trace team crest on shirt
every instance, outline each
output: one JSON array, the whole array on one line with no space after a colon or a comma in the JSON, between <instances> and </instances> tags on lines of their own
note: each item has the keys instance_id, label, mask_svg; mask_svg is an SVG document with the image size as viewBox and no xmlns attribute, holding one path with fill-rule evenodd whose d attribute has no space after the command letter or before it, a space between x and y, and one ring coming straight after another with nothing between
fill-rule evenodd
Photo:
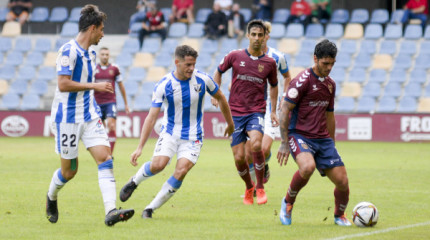
<instances>
[{"instance_id":1,"label":"team crest on shirt","mask_svg":"<svg viewBox=\"0 0 430 240\"><path fill-rule=\"evenodd\" d=\"M333 91L333 86L330 84L328 84L328 88L331 95Z\"/></svg>"},{"instance_id":2,"label":"team crest on shirt","mask_svg":"<svg viewBox=\"0 0 430 240\"><path fill-rule=\"evenodd\" d=\"M259 72L262 72L264 69L264 65L260 64L259 63L258 68Z\"/></svg>"},{"instance_id":3,"label":"team crest on shirt","mask_svg":"<svg viewBox=\"0 0 430 240\"><path fill-rule=\"evenodd\" d=\"M194 85L194 90L199 93L201 92L201 84L194 84L193 87Z\"/></svg>"},{"instance_id":4,"label":"team crest on shirt","mask_svg":"<svg viewBox=\"0 0 430 240\"><path fill-rule=\"evenodd\" d=\"M111 69L109 69L109 75L114 75L114 71Z\"/></svg>"}]
</instances>

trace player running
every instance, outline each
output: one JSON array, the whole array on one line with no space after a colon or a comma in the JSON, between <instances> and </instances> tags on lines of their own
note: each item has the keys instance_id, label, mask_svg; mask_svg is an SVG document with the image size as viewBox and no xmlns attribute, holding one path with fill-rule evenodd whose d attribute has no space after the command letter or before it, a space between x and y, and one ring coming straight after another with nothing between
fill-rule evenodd
<instances>
[{"instance_id":1,"label":"player running","mask_svg":"<svg viewBox=\"0 0 430 240\"><path fill-rule=\"evenodd\" d=\"M290 151L299 169L294 175L285 198L282 201L280 213L281 224L290 225L292 209L298 193L307 183L316 167L322 176L327 176L335 185L334 194L335 198L334 223L341 226L350 226L351 224L344 214L349 198L349 190L347 173L341 158L335 147L335 128L334 105L336 86L335 82L328 76L336 60L337 49L336 45L328 40L323 40L316 45L314 52L314 66L299 73L290 83L288 91L282 106L282 111L280 119L280 127L282 140L277 157L281 166L287 164Z\"/></svg>"}]
</instances>

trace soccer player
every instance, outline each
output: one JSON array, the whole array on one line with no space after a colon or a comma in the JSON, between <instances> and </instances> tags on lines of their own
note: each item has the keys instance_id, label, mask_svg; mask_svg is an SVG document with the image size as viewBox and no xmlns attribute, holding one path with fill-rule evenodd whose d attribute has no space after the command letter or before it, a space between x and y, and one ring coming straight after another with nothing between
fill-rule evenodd
<instances>
[{"instance_id":1,"label":"soccer player","mask_svg":"<svg viewBox=\"0 0 430 240\"><path fill-rule=\"evenodd\" d=\"M173 156L177 153L177 161L174 173L164 184L159 192L153 200L145 209L142 214L142 218L151 218L154 211L159 208L173 196L175 192L179 190L186 175L196 163L200 154L203 138L203 112L204 100L206 91L219 101L221 110L228 125L224 134L230 136L234 130L234 126L227 100L217 85L210 76L195 69L196 60L198 55L194 49L187 45L177 46L175 53L175 60L176 70L162 78L154 88L152 106L144 122L138 147L131 155L131 164L137 167L137 161L156 122L162 103L166 104L160 135L155 147L152 160L144 163L133 177L122 188L120 194L120 200L124 202L129 199L133 192L141 182L162 171L170 161Z\"/></svg>"},{"instance_id":2,"label":"soccer player","mask_svg":"<svg viewBox=\"0 0 430 240\"><path fill-rule=\"evenodd\" d=\"M282 112L280 118L280 128L282 141L277 156L280 165L286 165L290 151L299 169L294 175L285 198L282 201L280 213L281 224L290 225L292 209L298 193L307 183L316 167L322 176L326 176L335 184L334 195L335 199L334 220L335 224L342 226L350 226L351 224L344 214L349 198L349 190L347 173L341 158L335 147L335 129L334 102L336 87L335 82L328 76L336 60L337 49L336 45L328 40L323 40L316 45L314 52L314 66L298 74L290 83L288 91L282 106Z\"/></svg>"},{"instance_id":3,"label":"soccer player","mask_svg":"<svg viewBox=\"0 0 430 240\"><path fill-rule=\"evenodd\" d=\"M221 75L230 68L233 68L233 72L229 102L232 113L235 126L231 144L237 170L240 176L246 185L246 189L243 203L247 205L253 204L253 193L256 188L257 204L266 204L267 198L263 184L263 180L265 161L264 155L262 151L262 142L264 131L264 118L266 107L267 81L271 85L270 92L270 99L273 104L270 115L271 121L274 126L278 126L278 119L276 113L276 107L278 92L277 68L275 60L264 53L263 45L267 30L262 20L251 20L247 26L247 36L249 39L249 45L247 49L235 50L226 55L215 72L214 79L220 86L221 82ZM255 169L257 182L255 187L251 179L248 164L245 158L245 143L249 137L252 157ZM213 101L213 105L217 106L217 102Z\"/></svg>"},{"instance_id":4,"label":"soccer player","mask_svg":"<svg viewBox=\"0 0 430 240\"><path fill-rule=\"evenodd\" d=\"M52 223L56 223L58 219L57 195L61 188L76 175L78 168L78 143L80 138L98 166L98 179L103 199L105 210L105 224L111 226L120 221L125 221L132 217L134 213L133 209L126 210L116 209L116 192L115 179L113 173L113 164L106 132L99 116L99 109L94 97L94 90L113 93L112 83L106 82L95 83L94 78L96 53L90 45L97 45L104 34L104 23L106 16L97 6L89 4L82 8L79 23L79 32L76 38L68 42L61 47L57 58L57 66L58 84L52 106L51 113L52 128L55 138L55 149L61 160L61 167L54 172L47 195L46 212L48 220Z\"/></svg>"},{"instance_id":5,"label":"soccer player","mask_svg":"<svg viewBox=\"0 0 430 240\"><path fill-rule=\"evenodd\" d=\"M105 124L108 129L109 145L110 143L111 153L113 153L114 148L116 140L116 120L117 112L116 101L115 86L115 82L117 82L120 91L122 95L124 101L125 109L126 114L129 114L129 108L127 102L126 92L122 80L122 76L120 73L119 67L117 65L109 63L109 59L110 53L108 48L102 47L99 51L99 55L100 63L96 65L95 78L95 82L109 82L112 86L113 92L107 92L95 91L94 95L97 103L100 107L101 111L101 118Z\"/></svg>"}]
</instances>

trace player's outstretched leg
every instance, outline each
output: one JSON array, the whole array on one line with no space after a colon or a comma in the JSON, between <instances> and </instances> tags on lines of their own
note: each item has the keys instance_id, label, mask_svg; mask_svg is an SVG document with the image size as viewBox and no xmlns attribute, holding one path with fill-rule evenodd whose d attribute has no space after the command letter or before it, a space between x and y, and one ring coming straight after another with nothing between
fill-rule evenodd
<instances>
[{"instance_id":1,"label":"player's outstretched leg","mask_svg":"<svg viewBox=\"0 0 430 240\"><path fill-rule=\"evenodd\" d=\"M293 205L289 203L286 202L285 198L282 199L280 214L280 220L283 225L291 225L291 217Z\"/></svg>"},{"instance_id":2,"label":"player's outstretched leg","mask_svg":"<svg viewBox=\"0 0 430 240\"><path fill-rule=\"evenodd\" d=\"M126 221L131 218L134 214L134 210L132 209L115 209L117 208L113 209L106 215L105 220L105 224L108 226L112 226L121 221Z\"/></svg>"},{"instance_id":3,"label":"player's outstretched leg","mask_svg":"<svg viewBox=\"0 0 430 240\"><path fill-rule=\"evenodd\" d=\"M152 218L152 213L153 215L154 210L159 208L171 198L180 188L183 182L177 179L173 176L171 176L163 185L161 189L156 196L152 201L145 209L142 214L142 218Z\"/></svg>"},{"instance_id":4,"label":"player's outstretched leg","mask_svg":"<svg viewBox=\"0 0 430 240\"><path fill-rule=\"evenodd\" d=\"M142 213L142 218L146 219L150 219L152 218L153 210L154 209L149 208L145 209Z\"/></svg>"},{"instance_id":5,"label":"player's outstretched leg","mask_svg":"<svg viewBox=\"0 0 430 240\"><path fill-rule=\"evenodd\" d=\"M141 182L155 175L156 174L152 173L150 169L151 161L149 161L142 165L141 167L136 174L136 175L131 178L123 187L120 192L120 200L123 202L127 201L131 196L134 191Z\"/></svg>"},{"instance_id":6,"label":"player's outstretched leg","mask_svg":"<svg viewBox=\"0 0 430 240\"><path fill-rule=\"evenodd\" d=\"M122 188L120 192L120 200L123 202L127 201L131 196L134 191L137 187L137 186L133 180L133 178L131 178Z\"/></svg>"},{"instance_id":7,"label":"player's outstretched leg","mask_svg":"<svg viewBox=\"0 0 430 240\"><path fill-rule=\"evenodd\" d=\"M57 199L57 195L60 190L67 182L67 181L64 177L61 172L60 168L55 171L51 180L51 181L47 195L46 210L47 219L52 223L56 223L58 220L58 216Z\"/></svg>"},{"instance_id":8,"label":"player's outstretched leg","mask_svg":"<svg viewBox=\"0 0 430 240\"><path fill-rule=\"evenodd\" d=\"M52 201L52 200L49 199L49 196L47 196L46 208L46 212L47 218L51 223L56 223L58 220L58 215L57 200Z\"/></svg>"}]
</instances>

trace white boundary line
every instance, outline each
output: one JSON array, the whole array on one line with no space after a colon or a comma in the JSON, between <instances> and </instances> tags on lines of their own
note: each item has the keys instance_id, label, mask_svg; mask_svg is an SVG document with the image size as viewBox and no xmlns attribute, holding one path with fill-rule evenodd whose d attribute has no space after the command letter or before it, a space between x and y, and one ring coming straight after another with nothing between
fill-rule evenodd
<instances>
[{"instance_id":1,"label":"white boundary line","mask_svg":"<svg viewBox=\"0 0 430 240\"><path fill-rule=\"evenodd\" d=\"M374 231L370 232L362 233L347 235L339 237L331 238L326 240L339 240L352 238L359 237L367 236L377 234L383 233L400 230L409 228L413 228L423 226L430 225L430 221L426 222L424 222L410 225L406 225L397 227L393 227L381 230Z\"/></svg>"}]
</instances>

